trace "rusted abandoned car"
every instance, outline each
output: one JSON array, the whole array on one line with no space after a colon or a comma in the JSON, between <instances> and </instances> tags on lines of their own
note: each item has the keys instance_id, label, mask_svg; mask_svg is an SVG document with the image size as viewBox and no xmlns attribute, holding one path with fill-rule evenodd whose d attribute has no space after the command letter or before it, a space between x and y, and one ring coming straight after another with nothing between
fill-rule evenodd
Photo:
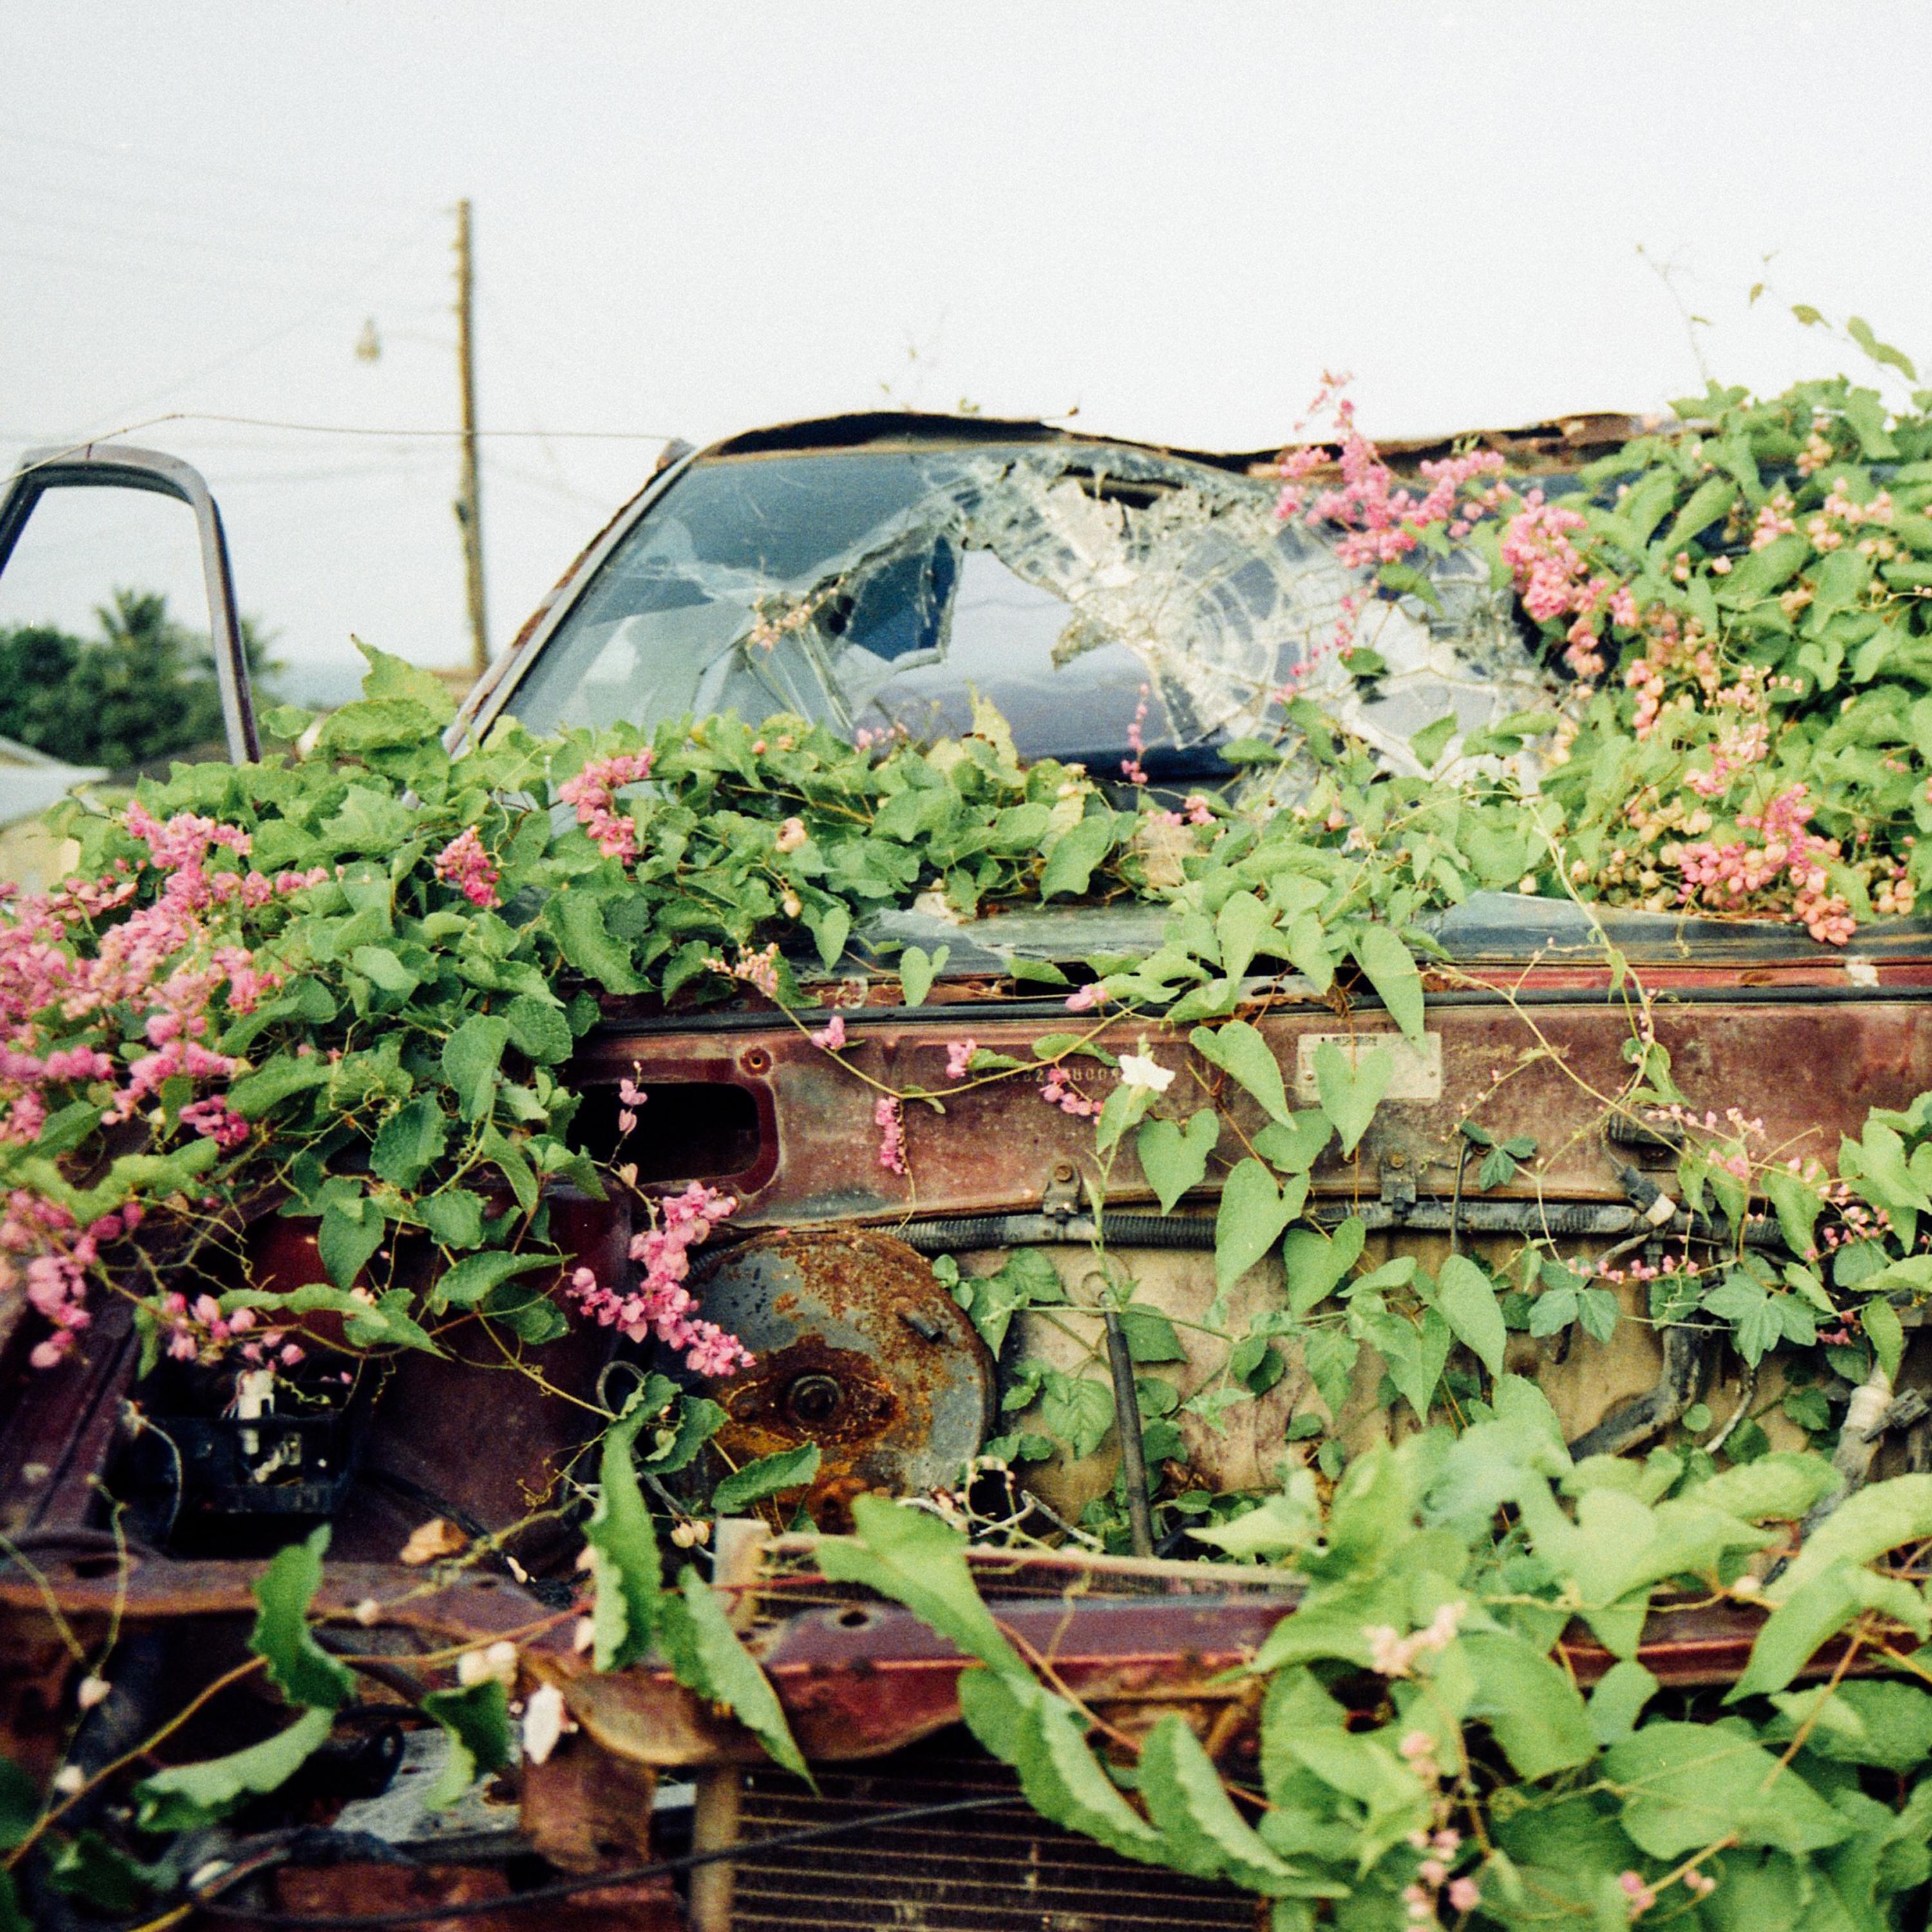
<instances>
[{"instance_id":1,"label":"rusted abandoned car","mask_svg":"<svg viewBox=\"0 0 1932 1932\"><path fill-rule=\"evenodd\" d=\"M245 1658L253 1586L273 1552L331 1526L316 1610L359 1656L360 1700L296 1780L203 1844L232 1881L208 1909L232 1924L1071 1928L1259 1922L1254 1891L1136 1862L1010 1805L1015 1776L962 1726L964 1658L926 1620L849 1579L828 1577L814 1532L850 1529L856 1504L930 1497L952 1520L1021 1532L982 1538L968 1558L999 1628L1109 1726L1136 1736L1178 1712L1216 1762L1252 1765L1258 1707L1239 1669L1292 1613L1298 1586L1281 1570L1194 1561L1232 1514L1220 1499L1278 1489L1285 1458L1326 1481L1346 1461L1415 1421L1409 1370L1375 1345L1315 1360L1268 1311L1286 1306L1280 1222L1250 1267L1217 1273L1218 1174L1184 1172L1178 1196L1118 1134L1102 1189L1094 1184L1095 1120L1137 1053L1217 1096L1250 1150L1331 1101L1330 1070L1382 1052L1370 1115L1306 1166L1305 1202L1284 1214L1319 1231L1347 1226L1364 1279L1434 1279L1470 1258L1501 1281L1532 1244L1568 1317L1532 1320L1525 1280L1491 1367L1542 1390L1570 1455L1654 1449L1700 1417L1706 1445L1755 1436L1761 1454L1832 1439L1851 1480L1931 1464L1924 1340L1904 1306L1904 1366L1788 1380L1779 1346L1747 1358L1709 1323L1658 1316L1656 1285L1675 1242L1720 1238L1719 1199L1682 1198L1685 1125L1605 1103L1628 1084L1634 1028L1700 1116L1740 1107L1783 1154L1830 1156L1932 1087L1932 930L1907 918L1867 923L1849 946L1798 925L1488 889L1419 916L1420 1024L1407 1024L1348 961L1325 976L1270 952L1228 964L1225 998L1265 1048L1282 1106L1232 1076L1183 1018L1127 1013L1039 1082L962 1078L1031 1064L1079 993L1159 952L1168 914L1146 900L964 910L943 892L856 920L792 964L817 1006L830 1006L841 1056L758 995L704 1003L606 994L562 1082L581 1096L584 1144L661 1198L695 1183L737 1204L699 1260L706 1318L740 1338L752 1366L686 1383L723 1416L704 1449L652 1478L666 1510L688 1512L719 1475L812 1447L791 1489L702 1531L713 1583L766 1675L815 1784L657 1659L597 1672L574 1638L584 1509L540 1508L646 1358L588 1324L549 1344L540 1382L497 1373L489 1343L401 1353L352 1419L217 1416L185 1433L154 1426L130 1321L104 1312L53 1366L28 1366L33 1324L16 1290L0 1305L0 1743L30 1768L68 1751L91 1778L164 1720L159 1686L209 1684ZM1534 778L1538 742L1510 721L1551 707L1565 679L1472 551L1445 549L1423 595L1361 596L1332 540L1277 516L1278 452L1204 455L1035 424L891 413L802 423L675 454L585 552L468 698L449 742L733 712L827 726L850 743L955 740L1004 729L1001 755L1052 760L1123 795L1151 787L1185 820L1244 784L1276 786L1284 812L1313 795L1294 761L1268 765L1252 751L1270 705L1317 712L1385 770L1426 770L1434 720ZM484 1654L513 1637L523 1691L560 1693L569 1730L539 1757L427 1808L446 1734L421 1726L416 1678L382 1658ZM191 500L201 518L232 752L258 755L218 518L197 478L165 459L112 449L26 472L0 514L0 567L38 492L112 483ZM1735 1682L1762 1614L1722 1594L1654 1614L1630 1653L1670 1694ZM1563 489L1643 426L1586 417L1455 443L1384 448L1405 476L1460 448ZM602 1280L620 1280L641 1224L631 1196L551 1190L554 1238ZM322 1280L310 1224L265 1219L248 1253L258 1280ZM196 1754L262 1735L256 1685L216 1697L176 1741ZM74 1630L122 1632L112 1697L76 1705ZM1721 1239L1778 1264L1792 1231L1761 1198L1721 1225ZM1571 1632L1565 1666L1586 1690L1619 1664L1599 1631ZM1092 1290L1099 1252L1135 1284L1125 1318ZM1180 848L1143 850L1150 879L1184 876ZM1435 1358L1452 1406L1487 1386ZM880 1094L944 1096L882 1120Z\"/></svg>"}]
</instances>

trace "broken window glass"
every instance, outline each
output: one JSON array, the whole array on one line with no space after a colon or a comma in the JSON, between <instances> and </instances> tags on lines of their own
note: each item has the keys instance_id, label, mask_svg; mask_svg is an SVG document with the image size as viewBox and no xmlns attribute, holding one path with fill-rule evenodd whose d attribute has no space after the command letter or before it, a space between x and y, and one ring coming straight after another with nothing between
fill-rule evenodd
<instances>
[{"instance_id":1,"label":"broken window glass","mask_svg":"<svg viewBox=\"0 0 1932 1932\"><path fill-rule=\"evenodd\" d=\"M1218 748L1280 720L1285 692L1310 697L1397 770L1416 769L1407 740L1451 711L1463 731L1554 702L1562 682L1526 646L1482 558L1466 549L1427 562L1439 608L1378 593L1370 574L1341 564L1330 536L1275 518L1276 483L1126 446L1066 444L922 446L725 458L696 464L634 525L553 635L511 699L511 710L536 730L734 710L748 718L793 711L851 736L902 731L922 740L968 729L976 692L1006 716L1022 755L1082 762L1101 777L1116 773L1138 734L1155 783L1226 776ZM1356 646L1372 650L1387 668L1371 680L1350 675L1340 657Z\"/></svg>"}]
</instances>

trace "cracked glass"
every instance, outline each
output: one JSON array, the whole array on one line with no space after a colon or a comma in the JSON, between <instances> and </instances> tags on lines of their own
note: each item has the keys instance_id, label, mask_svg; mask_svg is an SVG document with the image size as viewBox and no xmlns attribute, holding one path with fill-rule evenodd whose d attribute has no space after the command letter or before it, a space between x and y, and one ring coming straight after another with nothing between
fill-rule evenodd
<instances>
[{"instance_id":1,"label":"cracked glass","mask_svg":"<svg viewBox=\"0 0 1932 1932\"><path fill-rule=\"evenodd\" d=\"M1286 694L1309 697L1396 770L1417 770L1408 740L1448 712L1462 733L1556 703L1564 682L1528 649L1484 559L1466 548L1424 561L1438 605L1377 593L1371 573L1342 564L1330 535L1274 517L1277 483L1130 447L1075 442L895 447L713 459L694 465L640 518L594 578L514 692L508 708L535 730L734 711L748 718L793 711L860 740L899 731L922 741L969 730L975 693L1006 717L1022 755L1076 761L1111 778L1142 740L1142 764L1154 783L1226 777L1221 747L1278 724ZM1349 674L1341 649L1372 650L1387 668L1371 679Z\"/></svg>"}]
</instances>

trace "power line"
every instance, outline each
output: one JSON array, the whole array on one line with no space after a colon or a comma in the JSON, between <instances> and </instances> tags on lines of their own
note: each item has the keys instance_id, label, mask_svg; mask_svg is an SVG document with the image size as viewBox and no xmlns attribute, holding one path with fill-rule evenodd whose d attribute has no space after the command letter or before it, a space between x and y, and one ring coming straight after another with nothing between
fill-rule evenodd
<instances>
[{"instance_id":1,"label":"power line","mask_svg":"<svg viewBox=\"0 0 1932 1932\"><path fill-rule=\"evenodd\" d=\"M66 137L26 133L15 127L0 126L0 139L24 147L57 149L126 164L136 164L145 172L162 170L208 179L229 181L248 188L310 194L339 204L345 200L360 201L368 206L401 208L410 205L401 198L345 189L338 182L325 185L310 179L268 176L252 170L229 169L182 160L177 155L155 148L137 148L131 143L109 147Z\"/></svg>"},{"instance_id":2,"label":"power line","mask_svg":"<svg viewBox=\"0 0 1932 1932\"><path fill-rule=\"evenodd\" d=\"M206 422L276 430L340 436L402 439L433 438L454 440L464 434L460 428L401 428L332 424L197 411L169 411L68 443L59 453L64 455L171 422ZM628 430L484 428L476 430L479 437L493 440L590 440L664 443L674 440L674 432ZM0 437L28 442L37 440L34 433L0 430Z\"/></svg>"}]
</instances>

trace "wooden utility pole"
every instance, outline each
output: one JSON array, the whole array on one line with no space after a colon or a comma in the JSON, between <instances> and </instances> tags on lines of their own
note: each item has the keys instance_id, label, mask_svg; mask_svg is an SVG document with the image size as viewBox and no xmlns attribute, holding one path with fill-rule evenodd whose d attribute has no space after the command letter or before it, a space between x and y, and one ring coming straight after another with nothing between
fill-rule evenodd
<instances>
[{"instance_id":1,"label":"wooden utility pole","mask_svg":"<svg viewBox=\"0 0 1932 1932\"><path fill-rule=\"evenodd\" d=\"M474 672L480 675L488 663L488 627L483 562L473 342L473 276L470 202L465 197L457 204L456 266L458 334L462 435L459 494L454 507L463 538L467 609Z\"/></svg>"}]
</instances>

